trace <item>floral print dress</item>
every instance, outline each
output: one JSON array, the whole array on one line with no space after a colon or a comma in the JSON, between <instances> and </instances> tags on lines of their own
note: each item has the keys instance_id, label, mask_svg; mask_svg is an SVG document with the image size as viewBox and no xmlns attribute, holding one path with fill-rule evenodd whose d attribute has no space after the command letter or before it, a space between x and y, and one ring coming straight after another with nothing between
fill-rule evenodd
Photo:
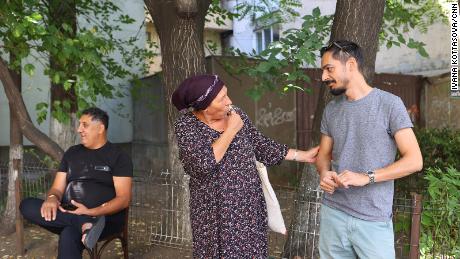
<instances>
[{"instance_id":1,"label":"floral print dress","mask_svg":"<svg viewBox=\"0 0 460 259\"><path fill-rule=\"evenodd\" d=\"M179 156L185 171L190 177L190 213L193 237L193 258L268 258L267 233L267 212L261 184L255 164L255 159L267 166L278 164L283 160L288 151L288 147L277 143L261 134L253 125L246 114L236 106L235 110L242 118L244 125L234 138L221 161L217 163L215 159L212 147L212 143L220 136L219 132L214 130L202 122L190 112L182 115L175 121L175 128L179 149Z\"/></svg>"}]
</instances>

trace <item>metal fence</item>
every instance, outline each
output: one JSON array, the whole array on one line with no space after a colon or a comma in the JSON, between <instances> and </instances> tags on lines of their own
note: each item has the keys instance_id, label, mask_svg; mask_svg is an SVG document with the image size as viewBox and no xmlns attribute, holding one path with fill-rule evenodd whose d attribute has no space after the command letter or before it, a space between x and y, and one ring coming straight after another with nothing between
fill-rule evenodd
<instances>
[{"instance_id":1,"label":"metal fence","mask_svg":"<svg viewBox=\"0 0 460 259\"><path fill-rule=\"evenodd\" d=\"M145 172L140 176L135 177L133 183L133 197L131 205L131 209L130 232L141 233L145 233L142 235L136 235L132 237L138 244L153 245L158 245L177 248L190 249L191 238L184 235L187 231L186 226L183 224L185 215L179 204L179 194L185 187L173 182L168 171L159 175L147 174Z\"/></svg>"},{"instance_id":2,"label":"metal fence","mask_svg":"<svg viewBox=\"0 0 460 259\"><path fill-rule=\"evenodd\" d=\"M22 183L22 197L38 197L43 198L51 185L55 170L49 168L43 163L36 162L23 166ZM8 162L0 162L0 213L3 213L7 201L8 189Z\"/></svg>"},{"instance_id":3,"label":"metal fence","mask_svg":"<svg viewBox=\"0 0 460 259\"><path fill-rule=\"evenodd\" d=\"M133 186L133 197L130 212L129 234L130 238L130 250L136 254L141 254L147 252L155 246L170 247L183 250L185 254L190 254L191 248L191 238L186 236L187 231L184 222L185 215L180 205L180 194L185 187L172 181L169 172L164 172L159 175L143 171L140 176L134 177ZM269 252L271 258L318 258L319 214L322 194L321 190L311 190L299 200L296 190L291 188L274 187L277 194L287 226L290 226L287 236L270 232L269 237ZM418 253L418 240L420 225L420 201L411 197L398 197L394 199L393 217L395 236L395 245L397 258L409 258L411 249ZM51 184L54 172L42 164L24 166L23 179L22 183L23 197L43 197ZM4 207L6 201L8 168L7 164L0 164L0 213ZM440 254L434 254L432 258L454 258L452 257L444 257ZM433 251L440 251L434 247Z\"/></svg>"}]
</instances>

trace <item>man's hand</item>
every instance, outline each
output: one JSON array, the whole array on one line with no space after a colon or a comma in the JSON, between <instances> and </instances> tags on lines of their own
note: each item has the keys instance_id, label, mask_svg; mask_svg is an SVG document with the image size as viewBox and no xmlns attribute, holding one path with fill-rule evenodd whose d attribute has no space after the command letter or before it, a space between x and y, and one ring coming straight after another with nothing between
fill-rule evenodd
<instances>
[{"instance_id":1,"label":"man's hand","mask_svg":"<svg viewBox=\"0 0 460 259\"><path fill-rule=\"evenodd\" d=\"M320 186L322 190L330 194L333 194L336 188L338 188L338 184L336 183L337 173L333 171L324 171L320 173Z\"/></svg>"},{"instance_id":2,"label":"man's hand","mask_svg":"<svg viewBox=\"0 0 460 259\"><path fill-rule=\"evenodd\" d=\"M369 176L366 174L353 172L348 170L345 170L337 176L336 181L339 186L340 187L349 188L349 186L364 186L368 184L369 182Z\"/></svg>"},{"instance_id":3,"label":"man's hand","mask_svg":"<svg viewBox=\"0 0 460 259\"><path fill-rule=\"evenodd\" d=\"M56 219L57 209L60 205L60 203L58 199L55 195L51 195L53 196L48 197L43 203L41 207L41 216L45 218L46 221L53 221Z\"/></svg>"},{"instance_id":4,"label":"man's hand","mask_svg":"<svg viewBox=\"0 0 460 259\"><path fill-rule=\"evenodd\" d=\"M84 205L73 200L71 200L71 204L77 207L77 209L73 210L66 210L60 206L59 207L60 211L67 213L79 215L84 215L93 216L91 215L90 214L90 209L89 209Z\"/></svg>"}]
</instances>

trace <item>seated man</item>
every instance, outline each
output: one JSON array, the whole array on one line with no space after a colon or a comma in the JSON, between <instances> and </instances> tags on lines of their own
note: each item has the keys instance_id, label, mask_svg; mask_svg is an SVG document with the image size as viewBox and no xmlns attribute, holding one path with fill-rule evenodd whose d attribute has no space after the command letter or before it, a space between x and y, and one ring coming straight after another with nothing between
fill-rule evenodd
<instances>
[{"instance_id":1,"label":"seated man","mask_svg":"<svg viewBox=\"0 0 460 259\"><path fill-rule=\"evenodd\" d=\"M108 116L106 112L98 108L90 108L82 112L79 122L78 132L81 138L81 144L70 147L64 154L52 186L48 192L45 200L34 198L27 198L21 202L20 209L24 217L31 222L59 235L58 258L82 258L82 253L84 246L90 249L94 247L98 239L121 231L124 224L125 209L130 205L133 168L131 159L107 140Z\"/></svg>"}]
</instances>

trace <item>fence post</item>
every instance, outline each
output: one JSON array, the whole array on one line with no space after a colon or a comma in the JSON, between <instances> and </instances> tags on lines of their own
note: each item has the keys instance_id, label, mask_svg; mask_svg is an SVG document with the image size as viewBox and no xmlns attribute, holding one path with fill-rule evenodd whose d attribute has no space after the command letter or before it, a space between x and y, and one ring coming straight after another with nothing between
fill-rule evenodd
<instances>
[{"instance_id":1,"label":"fence post","mask_svg":"<svg viewBox=\"0 0 460 259\"><path fill-rule=\"evenodd\" d=\"M413 192L411 193L412 199L412 221L411 226L410 245L410 249L409 258L412 259L418 259L420 256L419 250L420 232L421 217L422 207L422 195Z\"/></svg>"},{"instance_id":2,"label":"fence post","mask_svg":"<svg viewBox=\"0 0 460 259\"><path fill-rule=\"evenodd\" d=\"M16 247L17 255L24 255L24 238L23 223L23 219L19 209L19 206L21 201L21 197L22 187L21 189L22 173L21 175L22 168L20 168L21 164L21 160L19 159L13 159L13 167L15 171L15 193L16 215Z\"/></svg>"}]
</instances>

